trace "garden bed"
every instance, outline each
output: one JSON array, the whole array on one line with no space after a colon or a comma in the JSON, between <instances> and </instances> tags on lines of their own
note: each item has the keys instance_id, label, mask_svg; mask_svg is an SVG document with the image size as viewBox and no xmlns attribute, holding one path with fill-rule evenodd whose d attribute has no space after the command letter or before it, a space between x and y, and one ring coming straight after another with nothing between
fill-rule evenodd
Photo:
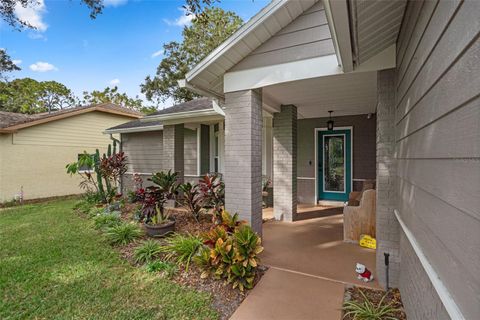
<instances>
[{"instance_id":1,"label":"garden bed","mask_svg":"<svg viewBox=\"0 0 480 320\"><path fill-rule=\"evenodd\" d=\"M374 306L378 306L380 302L382 302L382 306L389 305L396 310L392 312L390 316L395 319L402 320L407 320L406 315L404 311L400 293L398 289L391 289L386 292L386 291L368 288L352 286L346 287L344 302L348 302L350 301L360 303L365 303L365 296ZM347 315L342 319L347 320L354 320L354 317L351 315ZM380 300L384 297L383 301Z\"/></svg>"},{"instance_id":2,"label":"garden bed","mask_svg":"<svg viewBox=\"0 0 480 320\"><path fill-rule=\"evenodd\" d=\"M248 289L243 292L237 289L233 289L231 284L227 284L224 280L218 280L211 277L203 279L201 277L202 270L196 264L191 263L188 270L182 265L177 266L177 271L169 280L184 287L198 291L208 293L212 298L212 306L218 313L220 319L229 319L234 312L249 293ZM167 209L176 222L175 228L175 232L180 234L199 235L212 229L215 225L213 222L213 215L209 213L201 214L197 222L185 208L180 207ZM153 240L164 246L166 238L151 238L145 235L143 235L135 241L128 244L113 247L120 253L121 257L125 259L133 266L140 268L145 268L145 265L135 262L135 249L143 242L147 240ZM132 203L125 203L121 210L121 219L125 222L132 222L139 204ZM254 283L258 282L267 269L265 266L258 266ZM158 257L159 262L165 260L165 254L160 254ZM165 277L160 272L157 277Z\"/></svg>"}]
</instances>

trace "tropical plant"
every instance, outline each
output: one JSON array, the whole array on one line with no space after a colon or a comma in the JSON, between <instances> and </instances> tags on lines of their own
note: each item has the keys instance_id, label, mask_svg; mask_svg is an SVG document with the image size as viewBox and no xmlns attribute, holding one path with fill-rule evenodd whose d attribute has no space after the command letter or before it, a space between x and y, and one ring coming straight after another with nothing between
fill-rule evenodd
<instances>
[{"instance_id":1,"label":"tropical plant","mask_svg":"<svg viewBox=\"0 0 480 320\"><path fill-rule=\"evenodd\" d=\"M237 212L233 215L232 215L228 212L225 210L221 212L222 221L221 225L224 227L227 232L234 232L236 228L243 224L247 222L239 220L239 216Z\"/></svg>"},{"instance_id":2,"label":"tropical plant","mask_svg":"<svg viewBox=\"0 0 480 320\"><path fill-rule=\"evenodd\" d=\"M138 221L148 224L161 224L167 222L169 218L169 214L165 213L165 209L164 207L167 200L165 196L158 187L151 186L141 190L137 191L137 196L142 203L141 214Z\"/></svg>"},{"instance_id":3,"label":"tropical plant","mask_svg":"<svg viewBox=\"0 0 480 320\"><path fill-rule=\"evenodd\" d=\"M181 264L185 265L186 272L188 270L189 266L193 258L196 254L198 250L202 245L202 240L198 237L189 234L185 235L176 233L172 236L166 240L166 244L163 246L162 251L166 253L166 259L175 261L176 264Z\"/></svg>"},{"instance_id":4,"label":"tropical plant","mask_svg":"<svg viewBox=\"0 0 480 320\"><path fill-rule=\"evenodd\" d=\"M223 209L225 201L224 189L225 187L220 175L216 174L207 174L200 179L199 183L199 187L202 195L202 199L203 205L207 206L212 207L214 215L214 221L217 223L221 223L222 220L221 213Z\"/></svg>"},{"instance_id":5,"label":"tropical plant","mask_svg":"<svg viewBox=\"0 0 480 320\"><path fill-rule=\"evenodd\" d=\"M111 228L107 229L106 235L108 240L111 244L118 245L125 245L129 243L142 236L143 232L142 231L137 224L133 223L122 223L118 225Z\"/></svg>"},{"instance_id":6,"label":"tropical plant","mask_svg":"<svg viewBox=\"0 0 480 320\"><path fill-rule=\"evenodd\" d=\"M174 276L177 271L177 267L175 264L163 261L157 260L155 261L149 262L146 266L146 268L148 272L161 272L164 277L166 278L170 278Z\"/></svg>"},{"instance_id":7,"label":"tropical plant","mask_svg":"<svg viewBox=\"0 0 480 320\"><path fill-rule=\"evenodd\" d=\"M97 229L106 229L111 228L117 226L121 224L121 220L118 214L112 213L105 213L103 214L98 215L93 219L94 223L94 227Z\"/></svg>"},{"instance_id":8,"label":"tropical plant","mask_svg":"<svg viewBox=\"0 0 480 320\"><path fill-rule=\"evenodd\" d=\"M364 302L356 301L346 301L343 306L343 309L345 313L343 318L350 316L354 319L363 320L395 320L397 319L394 315L395 312L399 311L399 309L395 308L390 304L385 304L384 301L388 293L386 293L376 305L367 298L363 291L359 289L359 291L363 297Z\"/></svg>"},{"instance_id":9,"label":"tropical plant","mask_svg":"<svg viewBox=\"0 0 480 320\"><path fill-rule=\"evenodd\" d=\"M203 209L203 200L201 192L199 187L188 182L180 185L180 190L183 192L184 202L190 212L194 218L198 223L200 215Z\"/></svg>"},{"instance_id":10,"label":"tropical plant","mask_svg":"<svg viewBox=\"0 0 480 320\"><path fill-rule=\"evenodd\" d=\"M223 226L218 226L209 232L202 235L202 239L206 245L202 248L194 259L195 263L201 267L203 271L201 277L204 278L212 276L218 279L223 278L234 287L242 291L253 288L256 271L259 261L258 254L263 251L260 238L247 224L242 224L235 228L234 233L228 233Z\"/></svg>"},{"instance_id":11,"label":"tropical plant","mask_svg":"<svg viewBox=\"0 0 480 320\"><path fill-rule=\"evenodd\" d=\"M99 207L93 206L95 207L91 207L87 214L89 218L95 218L97 216L101 215L105 213L105 208L101 207Z\"/></svg>"},{"instance_id":12,"label":"tropical plant","mask_svg":"<svg viewBox=\"0 0 480 320\"><path fill-rule=\"evenodd\" d=\"M152 261L161 253L162 249L161 245L156 241L154 240L147 240L138 247L135 250L135 261L138 263L148 263Z\"/></svg>"},{"instance_id":13,"label":"tropical plant","mask_svg":"<svg viewBox=\"0 0 480 320\"><path fill-rule=\"evenodd\" d=\"M167 172L163 171L155 173L149 180L158 186L159 190L164 196L167 200L173 199L178 193L178 189L179 187L177 182L178 176L178 172L173 172L170 170Z\"/></svg>"}]
</instances>

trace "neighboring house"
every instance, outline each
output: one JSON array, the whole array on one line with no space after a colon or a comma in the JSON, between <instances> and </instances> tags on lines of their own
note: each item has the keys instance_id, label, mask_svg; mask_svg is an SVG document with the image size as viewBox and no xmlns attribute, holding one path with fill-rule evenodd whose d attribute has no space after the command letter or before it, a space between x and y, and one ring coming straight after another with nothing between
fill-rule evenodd
<instances>
[{"instance_id":1,"label":"neighboring house","mask_svg":"<svg viewBox=\"0 0 480 320\"><path fill-rule=\"evenodd\" d=\"M480 259L480 1L408 1L274 0L190 71L180 85L212 99L212 107L207 111L176 112L144 118L135 123L142 126L149 122L157 132L129 133L124 143L132 156L137 152L155 152L162 169L172 169L189 176L212 170L224 173L227 211L239 213L257 232L262 233L261 181L271 149L275 218L293 222L297 217L297 203L330 200L344 200L352 189L359 188L364 180L376 179L377 279L385 286L384 253L390 253L390 285L399 287L409 319L477 319L480 313L480 278L477 271ZM197 146L202 143L203 132L209 132L209 142L212 147L212 126L218 125L224 145L219 141L219 166L211 165L217 154L197 152L197 170L191 165L188 129L197 128ZM273 138L266 137L265 117L273 118ZM329 112L333 111L333 130L326 130ZM203 112L216 119L201 119ZM138 160L147 164L150 160L146 157ZM139 146L132 142L138 134Z\"/></svg>"},{"instance_id":2,"label":"neighboring house","mask_svg":"<svg viewBox=\"0 0 480 320\"><path fill-rule=\"evenodd\" d=\"M112 141L109 137L103 134L104 129L124 122L133 119L141 117L140 113L112 104L107 103L86 107L78 107L45 114L28 115L6 112L0 112L0 202L9 201L19 196L23 189L23 199L31 199L74 194L79 194L81 190L78 185L80 181L78 177L71 177L66 173L65 164L76 161L79 154L85 151L93 154L97 148L103 152Z\"/></svg>"}]
</instances>

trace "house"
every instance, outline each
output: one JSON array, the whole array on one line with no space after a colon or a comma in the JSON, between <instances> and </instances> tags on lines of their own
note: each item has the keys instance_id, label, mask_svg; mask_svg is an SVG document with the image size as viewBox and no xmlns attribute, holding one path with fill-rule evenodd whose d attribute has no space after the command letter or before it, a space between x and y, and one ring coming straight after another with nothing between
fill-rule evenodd
<instances>
[{"instance_id":1,"label":"house","mask_svg":"<svg viewBox=\"0 0 480 320\"><path fill-rule=\"evenodd\" d=\"M67 195L80 193L79 178L67 176L65 165L77 160L78 154L84 151L92 153L98 148L101 152L105 152L108 144L113 142L110 138L102 133L105 128L141 117L141 113L108 103L84 107L77 107L44 114L28 115L0 111L0 202L9 201L23 193L23 199L32 199Z\"/></svg>"},{"instance_id":2,"label":"house","mask_svg":"<svg viewBox=\"0 0 480 320\"><path fill-rule=\"evenodd\" d=\"M142 126L151 123L151 131L137 128L121 132L124 148L131 152L156 153L157 158L151 162L147 156L139 160L146 164L161 163L162 169L171 169L183 173L182 179L207 171L221 171L224 175L227 211L239 213L257 232L262 233L262 208L261 187L262 175L271 171L273 178L274 213L277 220L295 221L298 216L296 203L341 200L367 180L376 180L377 277L382 287L386 285L384 253L390 256L390 285L400 289L409 319L476 319L480 313L480 278L477 271L480 260L480 94L480 1L392 1L274 0L191 70L181 82L182 86L211 99L213 106L190 113L166 109L164 113L135 121ZM133 139L150 142L143 147L132 144ZM191 157L196 147L196 158Z\"/></svg>"}]
</instances>

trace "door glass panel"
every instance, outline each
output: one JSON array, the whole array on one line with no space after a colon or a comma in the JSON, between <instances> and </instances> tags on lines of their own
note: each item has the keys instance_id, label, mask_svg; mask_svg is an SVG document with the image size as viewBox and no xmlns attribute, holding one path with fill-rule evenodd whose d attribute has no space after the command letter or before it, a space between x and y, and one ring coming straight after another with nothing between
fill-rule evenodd
<instances>
[{"instance_id":1,"label":"door glass panel","mask_svg":"<svg viewBox=\"0 0 480 320\"><path fill-rule=\"evenodd\" d=\"M345 161L344 157L345 153L345 135L332 135L330 136L324 136L324 191L333 192L345 192Z\"/></svg>"}]
</instances>

